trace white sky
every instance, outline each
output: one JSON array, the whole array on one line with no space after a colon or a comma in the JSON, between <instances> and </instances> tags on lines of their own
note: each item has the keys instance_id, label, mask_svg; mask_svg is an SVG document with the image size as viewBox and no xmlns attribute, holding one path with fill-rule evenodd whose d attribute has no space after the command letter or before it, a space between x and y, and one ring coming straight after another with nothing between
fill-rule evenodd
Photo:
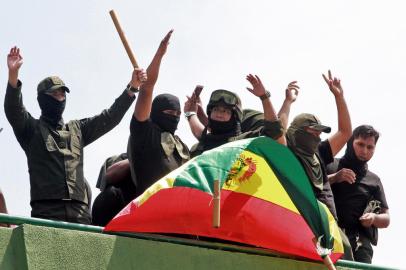
<instances>
[{"instance_id":1,"label":"white sky","mask_svg":"<svg viewBox=\"0 0 406 270\"><path fill-rule=\"evenodd\" d=\"M289 81L298 80L301 90L298 101L292 107L291 118L302 112L310 112L319 116L324 123L337 130L335 101L320 75L330 69L341 78L354 127L365 123L373 125L382 133L374 157L369 164L371 170L381 177L390 209L391 223L389 228L380 230L380 240L374 256L374 264L405 268L406 264L403 260L406 222L401 207L406 205L404 193L406 185L400 172L404 165L402 155L405 151L405 143L400 138L406 131L400 120L406 111L403 101L406 54L406 22L403 15L406 7L405 1L324 1L318 0L252 1L156 1L95 1L36 1L8 0L0 3L0 59L0 84L4 87L0 99L3 105L7 76L6 54L13 45L20 46L24 61L20 74L23 85L23 94L26 107L34 117L39 117L40 111L36 99L36 88L39 81L49 75L59 75L71 89L64 115L65 120L76 119L92 116L107 108L122 91L130 78L132 68L108 14L109 9L115 9L139 63L144 67L148 65L160 41L169 29L176 29L164 60L155 93L169 92L179 96L183 105L186 94L191 93L197 83L205 85L201 98L207 102L211 90L221 88L239 92L245 108L260 108L262 103L245 90L247 73L257 73L271 92L274 105L279 108L284 97L284 89ZM0 186L6 196L9 213L30 216L28 171L25 156L16 139L2 109L0 113L0 127L5 128L0 135ZM132 107L118 127L85 149L85 174L93 188L102 162L109 156L126 150ZM183 116L177 134L190 146L195 142ZM99 192L94 187L93 196Z\"/></svg>"}]
</instances>

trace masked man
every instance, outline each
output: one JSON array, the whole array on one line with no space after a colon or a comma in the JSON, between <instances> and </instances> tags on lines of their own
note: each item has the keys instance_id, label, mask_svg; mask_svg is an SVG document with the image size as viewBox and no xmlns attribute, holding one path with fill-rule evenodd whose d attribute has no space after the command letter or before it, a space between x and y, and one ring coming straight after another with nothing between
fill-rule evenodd
<instances>
[{"instance_id":1,"label":"masked man","mask_svg":"<svg viewBox=\"0 0 406 270\"><path fill-rule=\"evenodd\" d=\"M27 157L28 166L30 175L32 216L40 218L88 224L92 223L89 210L91 199L91 192L83 173L83 163L84 157L83 148L114 128L121 120L135 98L130 89L138 87L146 75L142 70L134 70L131 82L127 88L115 101L111 107L94 117L70 121L65 124L62 117L66 102L66 94L71 91L58 76L48 77L41 81L37 88L37 97L41 112L41 119L36 119L24 108L21 91L22 84L18 77L18 73L23 62L18 48L14 47L10 52L7 59L9 71L9 77L4 106L7 118L13 128L16 137Z\"/></svg>"},{"instance_id":2,"label":"masked man","mask_svg":"<svg viewBox=\"0 0 406 270\"><path fill-rule=\"evenodd\" d=\"M173 31L171 29L161 42L153 59L147 70L148 79L140 89L139 98L136 103L133 116L130 125L130 136L128 149L128 153L133 177L136 187L136 196L142 194L147 188L169 172L177 168L189 160L189 149L175 133L179 122L181 113L179 100L176 96L169 94L160 94L153 99L153 90L158 77L161 61L166 51L171 36Z\"/></svg>"}]
</instances>

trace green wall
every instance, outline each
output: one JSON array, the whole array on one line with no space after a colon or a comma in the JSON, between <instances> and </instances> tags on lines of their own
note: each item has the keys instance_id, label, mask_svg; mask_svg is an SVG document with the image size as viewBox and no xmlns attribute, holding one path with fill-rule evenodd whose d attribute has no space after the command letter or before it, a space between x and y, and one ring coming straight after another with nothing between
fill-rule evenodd
<instances>
[{"instance_id":1,"label":"green wall","mask_svg":"<svg viewBox=\"0 0 406 270\"><path fill-rule=\"evenodd\" d=\"M29 225L25 224L13 229L0 227L0 269L16 269L20 270L31 269L76 269L155 269L201 269L220 270L276 269L281 270L304 269L327 269L321 264L301 261L271 256L228 251L187 244L166 242L89 232L40 226ZM336 269L357 269L343 266Z\"/></svg>"}]
</instances>

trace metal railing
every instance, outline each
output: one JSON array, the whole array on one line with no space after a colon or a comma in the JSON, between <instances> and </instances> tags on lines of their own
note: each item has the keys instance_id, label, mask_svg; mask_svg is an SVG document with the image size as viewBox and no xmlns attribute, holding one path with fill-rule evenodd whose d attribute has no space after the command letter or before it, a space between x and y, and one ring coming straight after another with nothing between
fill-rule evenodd
<instances>
[{"instance_id":1,"label":"metal railing","mask_svg":"<svg viewBox=\"0 0 406 270\"><path fill-rule=\"evenodd\" d=\"M124 232L120 233L106 233L109 234L141 239L164 242L208 248L213 249L218 249L228 251L246 253L256 255L276 257L292 259L283 255L266 250L252 247L247 247L228 244L181 238L155 234L137 233L127 233ZM103 227L66 222L49 220L44 219L18 216L16 216L0 213L0 223L3 223L17 225L29 224L31 225L49 227L65 229L96 233L103 233ZM397 270L393 268L386 267L344 260L338 260L335 265L337 266L355 269L372 270Z\"/></svg>"}]
</instances>

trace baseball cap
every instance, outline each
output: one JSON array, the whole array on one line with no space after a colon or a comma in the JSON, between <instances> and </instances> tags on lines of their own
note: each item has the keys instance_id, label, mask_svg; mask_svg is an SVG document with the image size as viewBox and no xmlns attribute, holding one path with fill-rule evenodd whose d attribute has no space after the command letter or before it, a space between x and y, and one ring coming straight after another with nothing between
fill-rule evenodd
<instances>
[{"instance_id":1,"label":"baseball cap","mask_svg":"<svg viewBox=\"0 0 406 270\"><path fill-rule=\"evenodd\" d=\"M67 88L65 84L59 77L55 76L51 76L42 80L38 85L37 90L38 94L43 92L44 93L48 93L54 91L54 90L62 88L64 91L69 93L70 91L68 87Z\"/></svg>"},{"instance_id":2,"label":"baseball cap","mask_svg":"<svg viewBox=\"0 0 406 270\"><path fill-rule=\"evenodd\" d=\"M315 115L307 113L304 113L297 115L292 122L291 125L296 127L299 128L304 127L308 127L322 132L329 133L331 132L331 128L322 124L321 122Z\"/></svg>"}]
</instances>

